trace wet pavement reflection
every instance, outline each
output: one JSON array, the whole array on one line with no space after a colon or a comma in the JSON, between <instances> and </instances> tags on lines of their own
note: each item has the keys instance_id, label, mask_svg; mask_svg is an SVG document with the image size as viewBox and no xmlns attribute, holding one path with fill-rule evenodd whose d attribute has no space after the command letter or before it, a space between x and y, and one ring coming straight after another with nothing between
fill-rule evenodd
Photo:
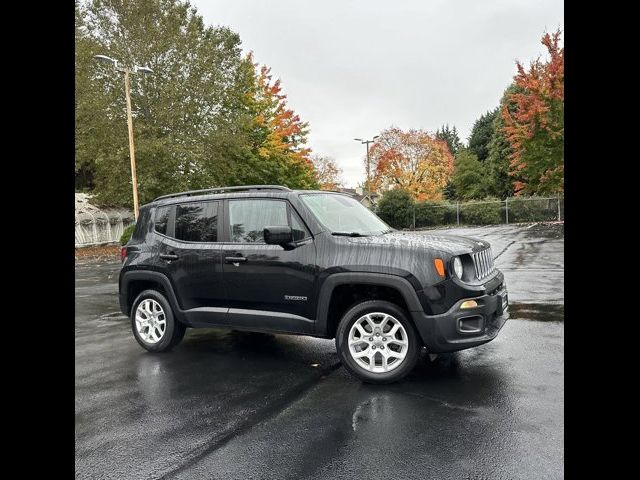
<instances>
[{"instance_id":1,"label":"wet pavement reflection","mask_svg":"<svg viewBox=\"0 0 640 480\"><path fill-rule=\"evenodd\" d=\"M221 479L348 478L563 478L564 327L561 286L562 238L541 237L517 227L498 226L453 233L471 234L492 242L502 261L513 301L510 319L494 342L474 349L440 356L432 362L427 355L403 382L384 386L365 385L349 376L339 364L333 341L302 337L246 333L215 329L189 330L182 344L167 354L153 354L143 351L132 337L128 320L118 313L116 280L120 264L83 262L76 267L76 478L217 478ZM539 269L550 268L550 278L540 281ZM523 243L540 240L538 247L520 248ZM546 281L557 284L552 291Z\"/></svg>"}]
</instances>

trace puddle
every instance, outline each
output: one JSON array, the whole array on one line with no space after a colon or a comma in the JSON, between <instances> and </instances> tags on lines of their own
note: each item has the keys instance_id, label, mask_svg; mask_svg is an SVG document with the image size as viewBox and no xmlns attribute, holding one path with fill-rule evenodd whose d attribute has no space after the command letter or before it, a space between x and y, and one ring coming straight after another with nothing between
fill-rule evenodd
<instances>
[{"instance_id":1,"label":"puddle","mask_svg":"<svg viewBox=\"0 0 640 480\"><path fill-rule=\"evenodd\" d=\"M564 304L513 303L509 303L510 320L526 320L541 321L564 322Z\"/></svg>"},{"instance_id":2,"label":"puddle","mask_svg":"<svg viewBox=\"0 0 640 480\"><path fill-rule=\"evenodd\" d=\"M525 228L525 232L526 236L531 237L540 238L540 237L549 239L547 238L555 239L564 238L564 222L543 222L539 223L534 223Z\"/></svg>"}]
</instances>

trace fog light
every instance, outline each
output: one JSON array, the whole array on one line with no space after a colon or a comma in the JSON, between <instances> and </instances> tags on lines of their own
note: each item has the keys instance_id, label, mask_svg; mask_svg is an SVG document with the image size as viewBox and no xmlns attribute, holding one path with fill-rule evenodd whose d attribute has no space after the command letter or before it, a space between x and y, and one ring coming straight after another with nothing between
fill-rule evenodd
<instances>
[{"instance_id":1,"label":"fog light","mask_svg":"<svg viewBox=\"0 0 640 480\"><path fill-rule=\"evenodd\" d=\"M479 305L478 304L475 300L466 300L468 301L464 301L460 306L460 309L464 309L475 308Z\"/></svg>"}]
</instances>

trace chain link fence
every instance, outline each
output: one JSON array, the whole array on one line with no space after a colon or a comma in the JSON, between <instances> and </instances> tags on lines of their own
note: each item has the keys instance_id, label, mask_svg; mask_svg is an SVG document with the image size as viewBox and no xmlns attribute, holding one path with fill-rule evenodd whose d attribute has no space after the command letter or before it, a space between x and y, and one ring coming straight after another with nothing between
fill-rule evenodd
<instances>
[{"instance_id":1,"label":"chain link fence","mask_svg":"<svg viewBox=\"0 0 640 480\"><path fill-rule=\"evenodd\" d=\"M414 204L411 225L413 229L441 226L462 225L484 225L552 221L562 221L564 217L564 196L554 197L514 197L503 200L494 200L459 202L443 202L427 201Z\"/></svg>"}]
</instances>

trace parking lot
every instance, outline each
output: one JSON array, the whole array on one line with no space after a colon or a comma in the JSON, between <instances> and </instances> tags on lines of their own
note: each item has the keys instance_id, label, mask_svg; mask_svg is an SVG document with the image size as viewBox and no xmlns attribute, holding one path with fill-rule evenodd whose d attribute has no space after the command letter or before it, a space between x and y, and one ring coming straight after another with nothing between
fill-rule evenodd
<instances>
[{"instance_id":1,"label":"parking lot","mask_svg":"<svg viewBox=\"0 0 640 480\"><path fill-rule=\"evenodd\" d=\"M504 272L509 290L511 318L494 341L477 348L439 357L432 363L425 359L403 382L384 386L365 385L349 376L340 365L333 341L304 337L243 333L214 329L188 330L184 341L168 354L150 354L138 346L131 333L129 320L119 312L117 293L119 261L81 261L76 263L75 357L76 361L76 477L112 479L187 478L245 479L404 478L465 479L563 478L564 390L563 334L564 270L562 225L536 224L447 229L446 233L468 235L491 242L498 267Z\"/></svg>"}]
</instances>

